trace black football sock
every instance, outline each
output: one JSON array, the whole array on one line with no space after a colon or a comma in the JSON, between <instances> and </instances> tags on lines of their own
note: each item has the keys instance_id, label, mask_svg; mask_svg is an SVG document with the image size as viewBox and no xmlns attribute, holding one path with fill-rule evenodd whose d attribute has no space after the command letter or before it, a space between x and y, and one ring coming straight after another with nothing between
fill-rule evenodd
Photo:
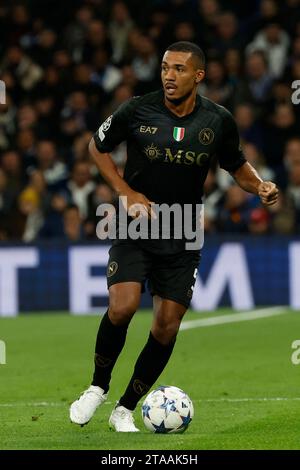
<instances>
[{"instance_id":1,"label":"black football sock","mask_svg":"<svg viewBox=\"0 0 300 470\"><path fill-rule=\"evenodd\" d=\"M172 353L175 343L175 339L167 345L163 345L155 339L151 332L150 333L148 340L137 360L132 377L124 394L119 401L119 404L133 411L141 397L146 394L158 378L164 369Z\"/></svg>"},{"instance_id":2,"label":"black football sock","mask_svg":"<svg viewBox=\"0 0 300 470\"><path fill-rule=\"evenodd\" d=\"M95 369L93 377L92 385L102 387L106 393L109 388L109 383L111 378L111 374L118 357L122 350L125 343L127 331L129 323L119 326L112 323L108 315L108 310L103 317L99 327L96 342L94 364L95 362Z\"/></svg>"}]
</instances>

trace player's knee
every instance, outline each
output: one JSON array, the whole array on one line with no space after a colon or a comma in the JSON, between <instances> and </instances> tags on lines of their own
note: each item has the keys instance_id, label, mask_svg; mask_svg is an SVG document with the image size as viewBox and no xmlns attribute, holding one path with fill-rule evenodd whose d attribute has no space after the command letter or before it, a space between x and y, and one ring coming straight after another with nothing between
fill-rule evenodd
<instances>
[{"instance_id":1,"label":"player's knee","mask_svg":"<svg viewBox=\"0 0 300 470\"><path fill-rule=\"evenodd\" d=\"M154 323L152 330L152 334L156 339L158 341L162 344L168 344L175 340L177 334L180 326L180 320L176 318L169 319L165 318L158 318Z\"/></svg>"},{"instance_id":2,"label":"player's knee","mask_svg":"<svg viewBox=\"0 0 300 470\"><path fill-rule=\"evenodd\" d=\"M116 325L120 325L124 324L129 323L137 308L136 303L133 301L130 302L130 298L129 301L121 303L115 302L114 301L110 302L109 311L109 317L112 323Z\"/></svg>"}]
</instances>

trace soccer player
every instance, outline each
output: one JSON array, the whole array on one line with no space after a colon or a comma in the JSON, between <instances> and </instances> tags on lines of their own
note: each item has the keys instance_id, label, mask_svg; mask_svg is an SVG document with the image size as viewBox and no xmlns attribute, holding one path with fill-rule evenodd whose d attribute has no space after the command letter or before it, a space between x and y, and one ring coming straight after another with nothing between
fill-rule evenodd
<instances>
[{"instance_id":1,"label":"soccer player","mask_svg":"<svg viewBox=\"0 0 300 470\"><path fill-rule=\"evenodd\" d=\"M90 153L103 177L118 195L127 197L128 209L138 203L148 215L153 217L152 204L196 204L201 202L204 182L213 159L217 158L220 166L231 174L239 186L246 191L259 195L263 204L270 205L276 202L279 193L273 182L263 182L255 170L246 160L241 150L237 128L231 114L223 107L197 94L197 87L205 75L205 60L203 52L197 45L187 42L178 42L169 46L164 55L161 66L162 89L139 97L134 97L120 106L117 111L102 124L90 143ZM190 303L200 256L199 250L185 250L181 240L117 240L112 244L107 272L109 292L109 307L100 324L95 347L95 369L91 386L70 406L70 420L80 425L88 423L97 409L106 399L113 368L124 346L128 326L139 305L144 283L148 280L153 298L154 317L148 340L137 360L128 386L113 410L109 420L110 427L119 432L138 432L134 422L133 411L141 397L147 393L163 371L172 353L181 321ZM121 141L126 141L128 156L123 179L119 174L109 154Z\"/></svg>"}]
</instances>

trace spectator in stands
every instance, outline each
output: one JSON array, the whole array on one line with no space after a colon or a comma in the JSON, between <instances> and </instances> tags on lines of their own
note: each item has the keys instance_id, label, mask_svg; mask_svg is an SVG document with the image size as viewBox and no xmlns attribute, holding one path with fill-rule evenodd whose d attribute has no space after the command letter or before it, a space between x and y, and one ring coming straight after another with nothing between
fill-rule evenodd
<instances>
[{"instance_id":1,"label":"spectator in stands","mask_svg":"<svg viewBox=\"0 0 300 470\"><path fill-rule=\"evenodd\" d=\"M268 101L273 79L268 70L268 63L265 54L260 51L254 51L249 54L246 59L246 79L239 91L240 95L239 97L241 101L247 101L259 105L264 105Z\"/></svg>"},{"instance_id":2,"label":"spectator in stands","mask_svg":"<svg viewBox=\"0 0 300 470\"><path fill-rule=\"evenodd\" d=\"M0 170L0 227L5 228L5 221L7 216L14 207L15 200L17 193L13 189L8 183L8 179L6 174L1 167Z\"/></svg>"},{"instance_id":3,"label":"spectator in stands","mask_svg":"<svg viewBox=\"0 0 300 470\"><path fill-rule=\"evenodd\" d=\"M151 38L145 35L140 35L139 41L136 47L136 51L131 64L135 75L141 84L141 93L145 93L152 90L157 85L157 79L158 59L154 44Z\"/></svg>"},{"instance_id":4,"label":"spectator in stands","mask_svg":"<svg viewBox=\"0 0 300 470\"><path fill-rule=\"evenodd\" d=\"M235 185L231 185L228 189L223 200L220 205L217 223L218 228L225 232L236 233L246 233L248 229L248 223L250 211L254 208L258 207L259 201L257 197L253 195L249 195L239 187Z\"/></svg>"},{"instance_id":5,"label":"spectator in stands","mask_svg":"<svg viewBox=\"0 0 300 470\"><path fill-rule=\"evenodd\" d=\"M135 95L138 85L138 79L132 66L130 65L126 65L122 68L121 73L122 71L122 84L126 85L132 89L133 90Z\"/></svg>"},{"instance_id":6,"label":"spectator in stands","mask_svg":"<svg viewBox=\"0 0 300 470\"><path fill-rule=\"evenodd\" d=\"M206 79L205 83L199 86L199 90L200 94L204 94L208 98L217 103L227 107L227 108L232 109L233 101L232 103L233 95L233 86L229 82L225 70L223 63L219 60L210 60L207 65L206 75Z\"/></svg>"},{"instance_id":7,"label":"spectator in stands","mask_svg":"<svg viewBox=\"0 0 300 470\"><path fill-rule=\"evenodd\" d=\"M288 198L291 202L295 210L296 214L296 218L297 230L299 230L300 226L300 161L295 160L289 165L288 172L288 183L286 193Z\"/></svg>"},{"instance_id":8,"label":"spectator in stands","mask_svg":"<svg viewBox=\"0 0 300 470\"><path fill-rule=\"evenodd\" d=\"M82 223L82 221L78 207L74 204L75 205L71 204L66 207L63 213L63 230L64 238L71 242L76 242L84 239L84 233Z\"/></svg>"},{"instance_id":9,"label":"spectator in stands","mask_svg":"<svg viewBox=\"0 0 300 470\"><path fill-rule=\"evenodd\" d=\"M45 140L37 142L36 151L36 157L37 161L36 168L42 172L46 182L49 190L54 191L61 187L64 187L68 176L66 164L59 160L57 152L56 144L52 141Z\"/></svg>"},{"instance_id":10,"label":"spectator in stands","mask_svg":"<svg viewBox=\"0 0 300 470\"><path fill-rule=\"evenodd\" d=\"M260 15L260 21L261 25L263 25L267 22L269 22L278 17L279 11L277 2L273 0L261 0L259 13Z\"/></svg>"},{"instance_id":11,"label":"spectator in stands","mask_svg":"<svg viewBox=\"0 0 300 470\"><path fill-rule=\"evenodd\" d=\"M112 99L104 109L103 116L103 120L104 120L110 115L124 102L129 99L133 96L133 89L128 85L124 83L121 83L114 91Z\"/></svg>"},{"instance_id":12,"label":"spectator in stands","mask_svg":"<svg viewBox=\"0 0 300 470\"><path fill-rule=\"evenodd\" d=\"M24 183L21 158L20 154L15 150L11 149L3 153L1 159L1 169L5 172L7 180L7 184L11 191L17 193L21 190Z\"/></svg>"},{"instance_id":13,"label":"spectator in stands","mask_svg":"<svg viewBox=\"0 0 300 470\"><path fill-rule=\"evenodd\" d=\"M234 116L239 130L240 136L243 140L254 144L257 148L262 149L263 147L263 137L262 126L256 121L255 116L255 112L254 108L251 104L245 103L241 103L235 107L234 112Z\"/></svg>"},{"instance_id":14,"label":"spectator in stands","mask_svg":"<svg viewBox=\"0 0 300 470\"><path fill-rule=\"evenodd\" d=\"M211 48L216 36L215 33L216 28L219 21L221 9L218 0L198 0L198 6L197 4L199 19L197 17L197 22L202 26L199 28L201 36L201 41L204 45L206 50Z\"/></svg>"},{"instance_id":15,"label":"spectator in stands","mask_svg":"<svg viewBox=\"0 0 300 470\"><path fill-rule=\"evenodd\" d=\"M197 41L197 37L195 29L192 23L191 23L187 21L181 21L176 24L174 33L174 37L173 42L182 41L198 42Z\"/></svg>"},{"instance_id":16,"label":"spectator in stands","mask_svg":"<svg viewBox=\"0 0 300 470\"><path fill-rule=\"evenodd\" d=\"M37 194L39 198L40 202L40 208L43 213L47 210L50 204L51 196L50 192L48 191L46 182L44 176L43 172L36 170L34 170L30 172L28 180L28 186L30 186Z\"/></svg>"},{"instance_id":17,"label":"spectator in stands","mask_svg":"<svg viewBox=\"0 0 300 470\"><path fill-rule=\"evenodd\" d=\"M219 14L217 18L216 31L217 39L214 41L213 46L219 53L224 54L228 49L233 48L240 48L242 44L238 29L238 21L236 16L232 11L227 11Z\"/></svg>"},{"instance_id":18,"label":"spectator in stands","mask_svg":"<svg viewBox=\"0 0 300 470\"><path fill-rule=\"evenodd\" d=\"M29 51L33 60L44 68L52 63L52 58L56 48L57 39L57 35L54 30L48 29L42 29L36 36L36 37L31 39L33 45ZM32 45L29 42L28 46ZM27 38L24 38L25 42Z\"/></svg>"},{"instance_id":19,"label":"spectator in stands","mask_svg":"<svg viewBox=\"0 0 300 470\"><path fill-rule=\"evenodd\" d=\"M62 110L61 117L63 121L62 130L64 136L70 137L70 141L81 132L88 130L93 130L97 125L99 119L93 109L89 106L87 97L85 93L81 91L74 91L68 96L64 107Z\"/></svg>"},{"instance_id":20,"label":"spectator in stands","mask_svg":"<svg viewBox=\"0 0 300 470\"><path fill-rule=\"evenodd\" d=\"M92 8L88 5L81 5L74 13L74 18L69 24L66 28L63 37L63 41L68 51L72 56L74 62L78 63L82 61L82 53L85 37L87 33L88 27L94 17L94 13Z\"/></svg>"},{"instance_id":21,"label":"spectator in stands","mask_svg":"<svg viewBox=\"0 0 300 470\"><path fill-rule=\"evenodd\" d=\"M36 137L35 133L33 129L23 129L25 130L20 130L16 136L16 144L18 152L20 153L24 168L26 168L30 166L34 166L36 162L35 153L36 155Z\"/></svg>"},{"instance_id":22,"label":"spectator in stands","mask_svg":"<svg viewBox=\"0 0 300 470\"><path fill-rule=\"evenodd\" d=\"M172 27L170 21L168 10L168 5L159 5L151 12L149 20L149 26L148 33L151 38L155 43L158 49L159 54L161 55L168 45L172 42L173 32Z\"/></svg>"},{"instance_id":23,"label":"spectator in stands","mask_svg":"<svg viewBox=\"0 0 300 470\"><path fill-rule=\"evenodd\" d=\"M24 91L32 90L37 83L41 80L43 76L43 72L42 67L35 63L33 61L29 56L25 54L21 47L15 45L8 48L2 64L0 65L0 69L4 68L10 71L16 78L21 87Z\"/></svg>"},{"instance_id":24,"label":"spectator in stands","mask_svg":"<svg viewBox=\"0 0 300 470\"><path fill-rule=\"evenodd\" d=\"M244 142L243 147L245 155L247 159L250 163L258 172L261 176L263 180L275 179L275 173L271 167L267 166L265 160L264 156L260 150L260 149L250 142Z\"/></svg>"},{"instance_id":25,"label":"spectator in stands","mask_svg":"<svg viewBox=\"0 0 300 470\"><path fill-rule=\"evenodd\" d=\"M3 150L8 149L13 142L16 131L16 119L17 109L14 105L12 98L7 92L6 95L6 104L0 104L0 151Z\"/></svg>"},{"instance_id":26,"label":"spectator in stands","mask_svg":"<svg viewBox=\"0 0 300 470\"><path fill-rule=\"evenodd\" d=\"M204 208L205 212L204 221L204 228L206 232L214 232L216 229L216 225L218 214L218 210L220 202L224 195L224 191L219 187L217 179L215 170L210 169L204 184Z\"/></svg>"},{"instance_id":27,"label":"spectator in stands","mask_svg":"<svg viewBox=\"0 0 300 470\"><path fill-rule=\"evenodd\" d=\"M27 129L34 129L37 124L37 114L33 106L28 104L23 104L19 109L17 113L17 121L18 127L20 130Z\"/></svg>"},{"instance_id":28,"label":"spectator in stands","mask_svg":"<svg viewBox=\"0 0 300 470\"><path fill-rule=\"evenodd\" d=\"M35 240L43 224L43 215L40 206L41 203L39 195L36 189L28 185L19 195L16 210L11 212L8 219L8 230L10 238L14 240L20 239L27 243Z\"/></svg>"},{"instance_id":29,"label":"spectator in stands","mask_svg":"<svg viewBox=\"0 0 300 470\"><path fill-rule=\"evenodd\" d=\"M109 58L108 51L104 48L97 48L92 57L92 62L94 70L92 73L91 78L92 82L96 84L107 94L111 93L121 82L122 78L122 74L118 68L110 63Z\"/></svg>"},{"instance_id":30,"label":"spectator in stands","mask_svg":"<svg viewBox=\"0 0 300 470\"><path fill-rule=\"evenodd\" d=\"M295 163L300 162L300 136L298 137L294 137L288 140L285 147L284 158L284 163L287 169Z\"/></svg>"},{"instance_id":31,"label":"spectator in stands","mask_svg":"<svg viewBox=\"0 0 300 470\"><path fill-rule=\"evenodd\" d=\"M282 177L284 169L283 168L283 158L285 145L287 141L295 135L297 135L297 128L295 114L292 105L283 103L278 105L275 110L274 114L271 118L264 132L264 152L267 164L275 170L279 184L283 184Z\"/></svg>"},{"instance_id":32,"label":"spectator in stands","mask_svg":"<svg viewBox=\"0 0 300 470\"><path fill-rule=\"evenodd\" d=\"M110 41L108 37L108 33L106 28L104 22L98 19L92 19L87 25L87 31L85 36L83 45L81 53L81 59L85 62L90 62L92 59L96 51L102 49L107 51L107 54L111 55L111 50L112 50Z\"/></svg>"},{"instance_id":33,"label":"spectator in stands","mask_svg":"<svg viewBox=\"0 0 300 470\"><path fill-rule=\"evenodd\" d=\"M224 61L225 70L230 84L234 87L236 87L241 79L242 73L242 63L240 51L238 49L230 48L228 48L225 54Z\"/></svg>"},{"instance_id":34,"label":"spectator in stands","mask_svg":"<svg viewBox=\"0 0 300 470\"><path fill-rule=\"evenodd\" d=\"M84 161L77 161L74 165L71 178L67 186L69 191L71 195L71 199L78 209L82 220L86 218L88 214L88 198L90 194L95 188L95 183L92 181L89 163Z\"/></svg>"},{"instance_id":35,"label":"spectator in stands","mask_svg":"<svg viewBox=\"0 0 300 470\"><path fill-rule=\"evenodd\" d=\"M95 237L96 233L96 227L98 223L101 219L97 213L97 209L100 204L105 204L116 205L116 196L110 187L105 183L99 183L95 188L92 193L89 194L88 199L88 213L87 222L90 224L85 224L85 231L89 233L89 238ZM115 215L113 209L109 214L111 218ZM105 215L108 216L108 214Z\"/></svg>"},{"instance_id":36,"label":"spectator in stands","mask_svg":"<svg viewBox=\"0 0 300 470\"><path fill-rule=\"evenodd\" d=\"M88 150L87 150L89 142L93 134L89 131L85 131L84 133L80 133L80 135L79 136L75 138L71 151L72 155L71 157L72 159L72 163L75 161L85 161L89 158L88 154Z\"/></svg>"},{"instance_id":37,"label":"spectator in stands","mask_svg":"<svg viewBox=\"0 0 300 470\"><path fill-rule=\"evenodd\" d=\"M296 229L296 214L294 206L293 208L293 203L289 197L282 193L280 193L278 203L272 209L270 212L272 213L271 229L273 233L284 235L290 235L294 233Z\"/></svg>"},{"instance_id":38,"label":"spectator in stands","mask_svg":"<svg viewBox=\"0 0 300 470\"><path fill-rule=\"evenodd\" d=\"M250 212L248 226L248 232L254 235L265 235L269 233L270 227L270 215L269 213L266 209L262 208L255 208Z\"/></svg>"},{"instance_id":39,"label":"spectator in stands","mask_svg":"<svg viewBox=\"0 0 300 470\"><path fill-rule=\"evenodd\" d=\"M34 127L36 135L40 139L55 139L59 132L59 126L57 120L55 109L55 102L53 98L49 95L45 95L37 98L34 104L34 108L36 115L37 119Z\"/></svg>"},{"instance_id":40,"label":"spectator in stands","mask_svg":"<svg viewBox=\"0 0 300 470\"><path fill-rule=\"evenodd\" d=\"M51 198L49 206L45 213L44 223L39 233L39 238L43 239L64 238L64 233L63 214L68 205L71 203L70 196L67 191L62 190L62 191L53 194Z\"/></svg>"},{"instance_id":41,"label":"spectator in stands","mask_svg":"<svg viewBox=\"0 0 300 470\"><path fill-rule=\"evenodd\" d=\"M119 0L113 4L111 14L111 18L110 22L108 26L109 36L111 41L112 47L112 61L117 64L123 62L126 52L127 44L129 32L133 29L134 23L131 17L127 6L125 2Z\"/></svg>"},{"instance_id":42,"label":"spectator in stands","mask_svg":"<svg viewBox=\"0 0 300 470\"><path fill-rule=\"evenodd\" d=\"M260 31L251 43L247 46L246 53L248 54L257 51L262 51L265 53L269 67L268 71L272 77L277 78L283 74L287 61L287 55L290 44L290 40L288 34L284 31L279 22L275 21L272 18L269 23Z\"/></svg>"}]
</instances>

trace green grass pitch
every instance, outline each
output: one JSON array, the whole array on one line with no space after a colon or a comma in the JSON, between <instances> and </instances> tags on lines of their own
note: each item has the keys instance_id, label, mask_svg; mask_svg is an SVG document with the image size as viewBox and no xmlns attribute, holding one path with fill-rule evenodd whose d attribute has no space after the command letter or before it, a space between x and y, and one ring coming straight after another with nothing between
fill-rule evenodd
<instances>
[{"instance_id":1,"label":"green grass pitch","mask_svg":"<svg viewBox=\"0 0 300 470\"><path fill-rule=\"evenodd\" d=\"M195 408L195 416L186 433L179 435L158 435L149 433L142 424L140 405L135 412L136 421L141 430L139 434L116 434L108 429L108 420L112 407L123 391L131 374L135 360L147 337L151 320L149 312L138 312L130 327L126 345L114 371L108 401L101 407L88 425L82 428L70 423L68 412L69 404L89 385L93 369L93 354L95 337L99 322L99 316L88 316L76 317L65 314L24 315L11 319L0 319L0 339L5 341L7 350L7 364L0 366L0 449L131 449L163 450L216 449L300 449L300 365L294 365L291 360L293 340L300 339L300 313L292 312L287 310L284 314L262 319L190 329L179 333L176 347L169 363L156 385L163 384L175 385L185 390L193 400ZM185 320L189 320L233 313L224 309L210 314L187 313Z\"/></svg>"}]
</instances>

